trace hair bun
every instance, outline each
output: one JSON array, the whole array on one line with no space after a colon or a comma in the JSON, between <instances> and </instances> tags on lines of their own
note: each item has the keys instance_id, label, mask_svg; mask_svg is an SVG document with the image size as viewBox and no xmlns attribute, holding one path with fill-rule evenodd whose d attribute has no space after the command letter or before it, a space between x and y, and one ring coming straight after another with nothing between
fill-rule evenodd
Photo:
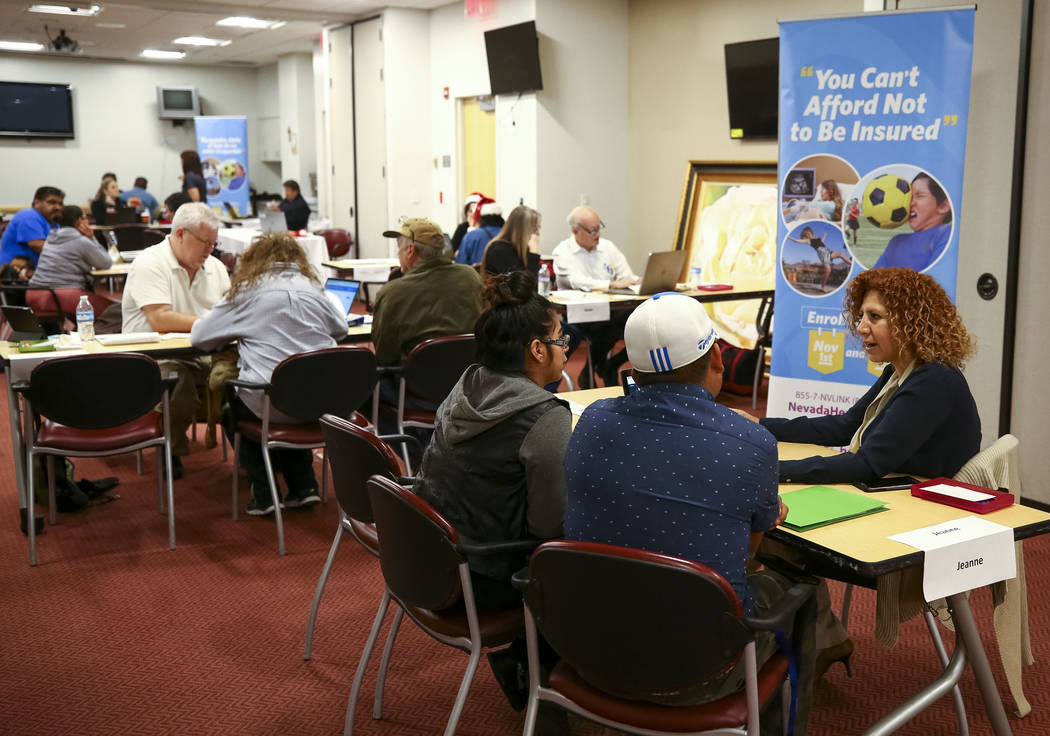
<instances>
[{"instance_id":1,"label":"hair bun","mask_svg":"<svg viewBox=\"0 0 1050 736\"><path fill-rule=\"evenodd\" d=\"M498 274L490 276L486 282L485 299L492 308L525 304L537 291L537 280L535 275L527 271L514 271L507 274Z\"/></svg>"}]
</instances>

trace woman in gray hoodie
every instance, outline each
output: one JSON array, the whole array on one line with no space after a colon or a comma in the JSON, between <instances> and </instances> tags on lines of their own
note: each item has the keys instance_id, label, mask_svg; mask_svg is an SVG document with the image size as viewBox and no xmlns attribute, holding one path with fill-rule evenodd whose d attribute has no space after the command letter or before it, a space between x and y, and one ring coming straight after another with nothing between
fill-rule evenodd
<instances>
[{"instance_id":1,"label":"woman in gray hoodie","mask_svg":"<svg viewBox=\"0 0 1050 736\"><path fill-rule=\"evenodd\" d=\"M92 269L104 269L112 266L112 260L106 249L95 240L92 228L80 207L69 205L63 207L59 227L50 232L42 249L36 269L29 282L29 286L55 289L64 313L73 316L80 296L87 295L96 316L113 303L109 300L93 293L93 283L90 273ZM27 304L38 314L54 313L54 306L49 293L45 291L30 291L27 295Z\"/></svg>"}]
</instances>

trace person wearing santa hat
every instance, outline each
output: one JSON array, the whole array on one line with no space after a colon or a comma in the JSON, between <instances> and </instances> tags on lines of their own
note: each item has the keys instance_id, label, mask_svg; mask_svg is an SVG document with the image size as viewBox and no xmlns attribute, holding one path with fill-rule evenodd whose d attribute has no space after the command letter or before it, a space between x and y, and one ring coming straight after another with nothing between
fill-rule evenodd
<instances>
[{"instance_id":1,"label":"person wearing santa hat","mask_svg":"<svg viewBox=\"0 0 1050 736\"><path fill-rule=\"evenodd\" d=\"M467 233L461 242L455 258L456 263L464 264L473 266L480 265L487 244L497 236L505 223L502 213L502 208L493 201L483 197L475 211L475 215L478 219L478 228Z\"/></svg>"},{"instance_id":2,"label":"person wearing santa hat","mask_svg":"<svg viewBox=\"0 0 1050 736\"><path fill-rule=\"evenodd\" d=\"M470 231L476 229L477 225L475 215L477 210L477 206L485 196L479 192L473 192L466 198L463 209L463 219L459 224L453 234L451 240L452 249L454 254L459 248L463 237Z\"/></svg>"}]
</instances>

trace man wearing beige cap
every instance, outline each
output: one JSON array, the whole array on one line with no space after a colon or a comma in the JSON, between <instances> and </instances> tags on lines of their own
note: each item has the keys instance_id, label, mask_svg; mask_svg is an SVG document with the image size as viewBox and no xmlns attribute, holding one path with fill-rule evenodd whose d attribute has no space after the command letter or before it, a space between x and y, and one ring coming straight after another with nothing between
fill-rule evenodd
<instances>
[{"instance_id":1,"label":"man wearing beige cap","mask_svg":"<svg viewBox=\"0 0 1050 736\"><path fill-rule=\"evenodd\" d=\"M443 252L445 237L439 225L427 218L410 218L403 221L399 229L383 232L384 237L397 238L398 256L403 276L384 285L376 297L372 330L372 337L378 364L384 366L399 365L416 344L427 338L464 333L473 333L474 325L482 310L482 281L472 267L452 263Z\"/></svg>"}]
</instances>

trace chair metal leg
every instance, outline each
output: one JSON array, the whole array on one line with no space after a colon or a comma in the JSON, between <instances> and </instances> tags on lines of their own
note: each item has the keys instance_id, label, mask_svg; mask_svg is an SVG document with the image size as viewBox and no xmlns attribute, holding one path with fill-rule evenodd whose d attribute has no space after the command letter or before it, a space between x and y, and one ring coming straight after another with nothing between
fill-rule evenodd
<instances>
[{"instance_id":1,"label":"chair metal leg","mask_svg":"<svg viewBox=\"0 0 1050 736\"><path fill-rule=\"evenodd\" d=\"M382 704L386 675L393 648L405 611L398 605L389 630L378 672L373 709L373 720L380 720L382 716Z\"/></svg>"},{"instance_id":2,"label":"chair metal leg","mask_svg":"<svg viewBox=\"0 0 1050 736\"><path fill-rule=\"evenodd\" d=\"M524 612L529 681L529 696L523 733L524 736L533 736L540 701L539 694L539 668L537 634L535 623L530 610L527 605Z\"/></svg>"},{"instance_id":3,"label":"chair metal leg","mask_svg":"<svg viewBox=\"0 0 1050 736\"><path fill-rule=\"evenodd\" d=\"M575 391L575 385L571 377L567 372L568 371L562 370L562 376L566 383L568 391Z\"/></svg>"},{"instance_id":4,"label":"chair metal leg","mask_svg":"<svg viewBox=\"0 0 1050 736\"><path fill-rule=\"evenodd\" d=\"M456 700L445 731L445 736L454 736L457 724L465 705L466 699L482 653L482 648L479 643L470 653L470 659L462 680Z\"/></svg>"},{"instance_id":5,"label":"chair metal leg","mask_svg":"<svg viewBox=\"0 0 1050 736\"><path fill-rule=\"evenodd\" d=\"M848 624L853 588L853 584L846 584L843 597L840 619L844 630L848 630Z\"/></svg>"},{"instance_id":6,"label":"chair metal leg","mask_svg":"<svg viewBox=\"0 0 1050 736\"><path fill-rule=\"evenodd\" d=\"M169 535L169 549L174 550L176 546L175 535L174 508L173 483L173 470L172 465L173 459L170 442L166 442L163 449L165 460L165 466L167 486L167 504Z\"/></svg>"},{"instance_id":7,"label":"chair metal leg","mask_svg":"<svg viewBox=\"0 0 1050 736\"><path fill-rule=\"evenodd\" d=\"M46 469L48 482L49 498L49 523L54 526L57 522L57 510L56 485L54 455L46 454Z\"/></svg>"},{"instance_id":8,"label":"chair metal leg","mask_svg":"<svg viewBox=\"0 0 1050 736\"><path fill-rule=\"evenodd\" d=\"M327 451L325 450L322 456L322 467L321 472L322 476L321 481L321 498L323 502L327 502L327 490L328 468L329 464Z\"/></svg>"},{"instance_id":9,"label":"chair metal leg","mask_svg":"<svg viewBox=\"0 0 1050 736\"><path fill-rule=\"evenodd\" d=\"M340 522L324 566L317 584L310 611L306 633L303 659L308 662L312 656L312 644L315 625L320 603L328 577L334 562L335 556L340 544L343 532L342 513Z\"/></svg>"},{"instance_id":10,"label":"chair metal leg","mask_svg":"<svg viewBox=\"0 0 1050 736\"><path fill-rule=\"evenodd\" d=\"M277 489L277 485L275 476L272 465L268 446L263 442L263 457L272 499L274 506L274 510L278 539L278 547L280 556L286 553L284 536L280 494Z\"/></svg>"},{"instance_id":11,"label":"chair metal leg","mask_svg":"<svg viewBox=\"0 0 1050 736\"><path fill-rule=\"evenodd\" d=\"M35 542L35 505L33 455L30 449L27 453L27 469L26 492L27 534L29 550L29 564L33 566L37 565ZM27 433L25 436L30 437Z\"/></svg>"},{"instance_id":12,"label":"chair metal leg","mask_svg":"<svg viewBox=\"0 0 1050 736\"><path fill-rule=\"evenodd\" d=\"M225 437L225 433L220 429L219 432L220 442L222 449L222 458L224 463L228 461L228 444Z\"/></svg>"},{"instance_id":13,"label":"chair metal leg","mask_svg":"<svg viewBox=\"0 0 1050 736\"><path fill-rule=\"evenodd\" d=\"M391 600L389 591L385 589L379 606L356 672L348 702L344 725L344 736L352 736L356 703L362 682L381 627Z\"/></svg>"},{"instance_id":14,"label":"chair metal leg","mask_svg":"<svg viewBox=\"0 0 1050 736\"><path fill-rule=\"evenodd\" d=\"M757 396L764 370L765 354L765 345L759 347L755 372L753 382L752 408L757 410Z\"/></svg>"},{"instance_id":15,"label":"chair metal leg","mask_svg":"<svg viewBox=\"0 0 1050 736\"><path fill-rule=\"evenodd\" d=\"M165 507L164 474L162 470L165 466L165 452L163 446L158 446L156 452L157 478L159 505L159 514L165 514Z\"/></svg>"},{"instance_id":16,"label":"chair metal leg","mask_svg":"<svg viewBox=\"0 0 1050 736\"><path fill-rule=\"evenodd\" d=\"M240 434L235 432L233 444L233 454L234 458L233 465L232 492L232 517L235 522L238 518L238 494L239 472L239 456Z\"/></svg>"},{"instance_id":17,"label":"chair metal leg","mask_svg":"<svg viewBox=\"0 0 1050 736\"><path fill-rule=\"evenodd\" d=\"M138 475L143 475L143 450L136 451L136 466Z\"/></svg>"},{"instance_id":18,"label":"chair metal leg","mask_svg":"<svg viewBox=\"0 0 1050 736\"><path fill-rule=\"evenodd\" d=\"M942 666L948 667L949 659L944 644L937 627L937 620L931 611L925 610L924 616L933 644ZM952 694L959 727L959 736L968 736L969 732L965 707L959 686L956 684L952 689Z\"/></svg>"}]
</instances>

